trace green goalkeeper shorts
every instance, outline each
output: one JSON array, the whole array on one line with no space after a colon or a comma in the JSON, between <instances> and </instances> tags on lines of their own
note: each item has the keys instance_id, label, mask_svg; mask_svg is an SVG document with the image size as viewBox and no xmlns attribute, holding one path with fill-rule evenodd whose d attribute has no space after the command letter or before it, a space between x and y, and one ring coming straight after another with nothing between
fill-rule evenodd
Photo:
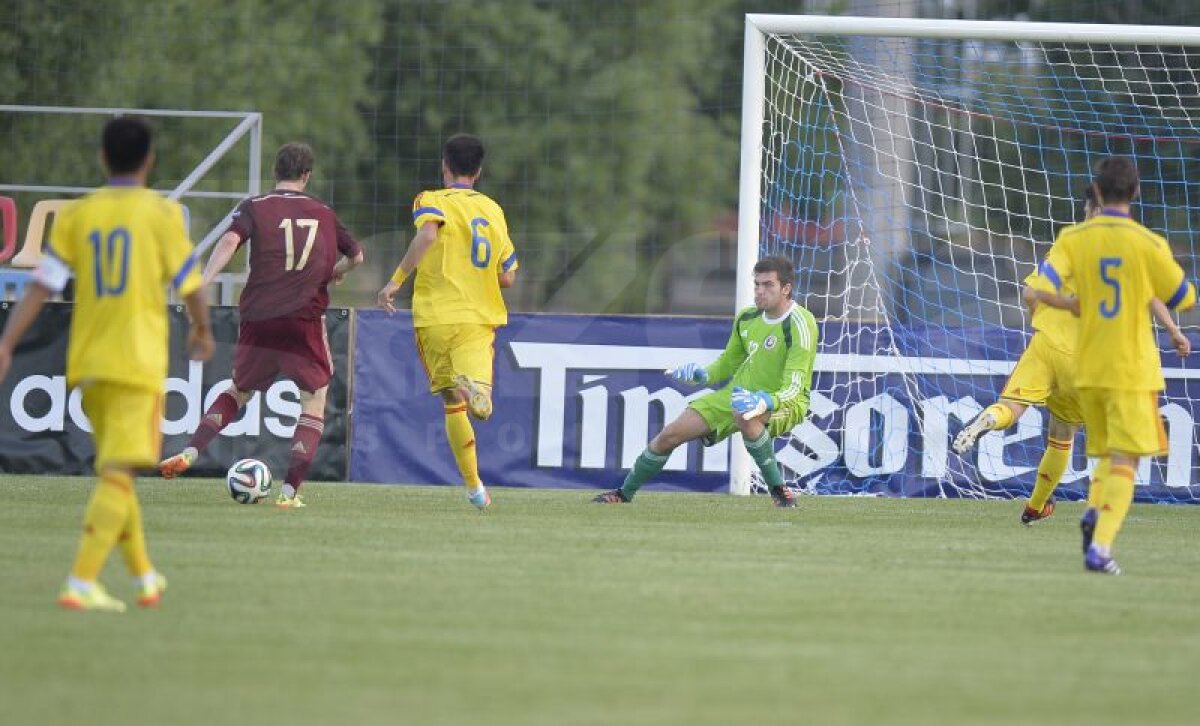
<instances>
[{"instance_id":1,"label":"green goalkeeper shorts","mask_svg":"<svg viewBox=\"0 0 1200 726\"><path fill-rule=\"evenodd\" d=\"M738 431L732 408L732 387L726 387L708 394L689 403L689 407L696 411L708 424L710 431L704 438L705 446L711 446L721 441ZM807 413L807 406L785 406L771 413L768 425L768 433L773 438L786 434L803 421Z\"/></svg>"}]
</instances>

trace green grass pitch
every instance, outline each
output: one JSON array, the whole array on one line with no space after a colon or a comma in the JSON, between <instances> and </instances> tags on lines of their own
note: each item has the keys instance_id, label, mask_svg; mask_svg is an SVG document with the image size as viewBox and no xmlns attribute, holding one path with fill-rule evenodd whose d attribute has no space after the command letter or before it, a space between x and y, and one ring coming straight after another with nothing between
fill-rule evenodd
<instances>
[{"instance_id":1,"label":"green grass pitch","mask_svg":"<svg viewBox=\"0 0 1200 726\"><path fill-rule=\"evenodd\" d=\"M775 510L764 498L644 493L633 506L591 506L586 491L495 490L492 511L476 513L457 489L319 484L306 488L310 506L301 512L233 504L217 481L140 482L152 556L172 584L161 609L112 615L60 612L53 601L74 552L78 525L92 483L86 479L5 477L0 486L0 722L15 724L737 724L1194 723L1199 710L1192 691L1200 661L1200 508L1136 505L1118 544L1124 577L1085 575L1081 568L1074 504L1034 529L1018 526L1018 502L802 498L798 511ZM132 601L132 586L115 555L104 575L112 593Z\"/></svg>"}]
</instances>

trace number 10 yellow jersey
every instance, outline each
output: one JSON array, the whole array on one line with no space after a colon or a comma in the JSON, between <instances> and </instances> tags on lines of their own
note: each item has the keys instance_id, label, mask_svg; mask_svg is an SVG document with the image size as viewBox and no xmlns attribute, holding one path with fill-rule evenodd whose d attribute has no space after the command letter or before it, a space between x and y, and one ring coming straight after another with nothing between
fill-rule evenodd
<instances>
[{"instance_id":1,"label":"number 10 yellow jersey","mask_svg":"<svg viewBox=\"0 0 1200 726\"><path fill-rule=\"evenodd\" d=\"M107 186L99 189L63 208L53 225L47 253L69 267L75 278L75 305L72 316L66 378L71 387L85 381L110 381L161 393L168 368L167 284L184 297L200 287L201 278L184 225L181 206L144 187Z\"/></svg>"}]
</instances>

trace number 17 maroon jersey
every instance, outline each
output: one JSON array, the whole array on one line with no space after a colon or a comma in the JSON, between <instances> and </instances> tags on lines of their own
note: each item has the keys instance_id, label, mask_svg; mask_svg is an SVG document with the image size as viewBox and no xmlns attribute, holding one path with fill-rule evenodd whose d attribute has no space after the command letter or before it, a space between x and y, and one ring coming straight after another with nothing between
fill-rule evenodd
<instances>
[{"instance_id":1,"label":"number 17 maroon jersey","mask_svg":"<svg viewBox=\"0 0 1200 726\"><path fill-rule=\"evenodd\" d=\"M239 307L241 321L285 318L320 319L329 303L328 288L339 255L354 257L362 248L341 223L332 209L321 200L301 192L286 190L275 190L243 201L235 211L228 230L239 236L239 245L249 242L249 278L240 296Z\"/></svg>"}]
</instances>

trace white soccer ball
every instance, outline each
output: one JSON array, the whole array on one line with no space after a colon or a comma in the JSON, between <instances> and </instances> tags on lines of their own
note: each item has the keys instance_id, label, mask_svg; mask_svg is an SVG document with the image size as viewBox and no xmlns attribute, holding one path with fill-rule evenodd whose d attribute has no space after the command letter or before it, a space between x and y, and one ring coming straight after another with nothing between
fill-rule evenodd
<instances>
[{"instance_id":1,"label":"white soccer ball","mask_svg":"<svg viewBox=\"0 0 1200 726\"><path fill-rule=\"evenodd\" d=\"M258 460L246 458L235 462L229 469L227 473L227 484L230 495L237 502L241 504L254 504L267 497L270 493L272 481L272 475L266 464Z\"/></svg>"}]
</instances>

